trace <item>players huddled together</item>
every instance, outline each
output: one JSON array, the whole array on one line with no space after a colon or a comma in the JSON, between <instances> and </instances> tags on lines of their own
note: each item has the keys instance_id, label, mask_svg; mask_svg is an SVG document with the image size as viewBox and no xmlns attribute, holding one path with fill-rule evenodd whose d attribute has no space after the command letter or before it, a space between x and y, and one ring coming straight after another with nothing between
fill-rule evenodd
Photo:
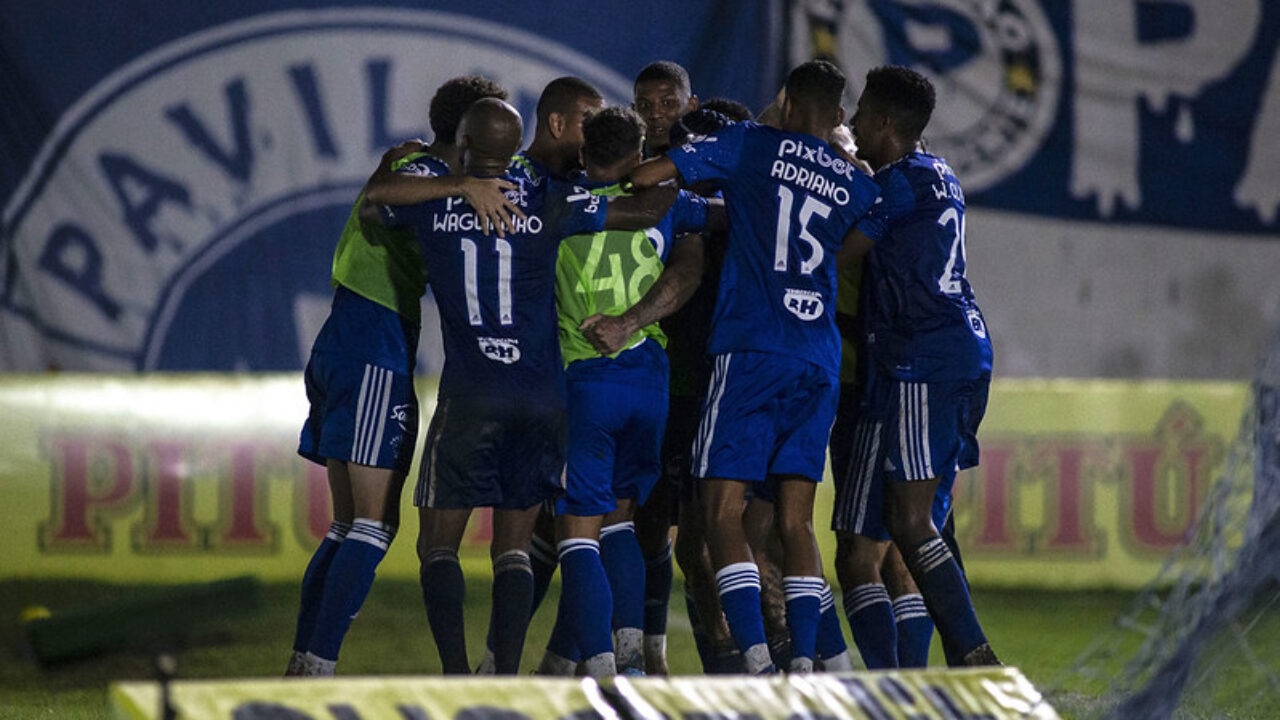
<instances>
[{"instance_id":1,"label":"players huddled together","mask_svg":"<svg viewBox=\"0 0 1280 720\"><path fill-rule=\"evenodd\" d=\"M422 297L429 282L439 311L445 360L414 486L423 604L445 674L517 673L529 623L558 567L563 585L556 620L537 672L552 675L667 674L665 630L675 560L685 576L686 605L703 667L710 674L853 669L814 531L814 502L829 448L835 483L836 568L845 615L867 668L924 667L935 626L950 666L998 664L974 612L952 535L951 488L958 471L978 464L976 431L985 409L992 359L988 330L965 274L965 200L950 166L922 145L936 97L927 78L905 67L871 69L851 120L846 125L843 73L817 59L794 68L775 102L757 117L732 100L698 101L683 67L662 60L637 74L631 106L608 106L593 86L573 76L551 81L538 100L533 141L521 151L524 123L500 86L480 76L453 78L439 88L429 106L434 142L410 141L388 151L356 200L333 257L333 308L314 344L304 377L310 407L298 453L327 467L335 518L304 573L289 676L333 675L342 641L398 528L401 493L418 437L418 403L413 384ZM484 656L474 667L467 653L460 543L473 508L492 508L492 608Z\"/></svg>"}]
</instances>

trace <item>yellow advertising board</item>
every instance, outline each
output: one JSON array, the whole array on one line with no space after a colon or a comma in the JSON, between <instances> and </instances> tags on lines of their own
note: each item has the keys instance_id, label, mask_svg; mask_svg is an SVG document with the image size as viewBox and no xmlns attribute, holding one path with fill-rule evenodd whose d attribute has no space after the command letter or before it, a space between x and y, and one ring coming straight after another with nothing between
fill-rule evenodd
<instances>
[{"instance_id":1,"label":"yellow advertising board","mask_svg":"<svg viewBox=\"0 0 1280 720\"><path fill-rule=\"evenodd\" d=\"M0 562L0 577L84 577L124 581L183 582L253 573L267 580L298 578L328 525L330 509L324 468L300 459L294 451L307 407L300 375L0 376L0 479L11 542ZM1249 389L1244 383L1002 380L993 384L987 416L981 428L982 465L961 475L956 488L957 533L969 576L974 583L1066 587L1136 587L1149 580L1189 528L1237 433ZM417 577L412 540L418 525L406 491L400 536L379 571L381 576ZM489 528L487 514L477 513L466 540L466 563L485 564ZM830 482L821 485L816 526L825 527L831 504ZM434 382L419 383L424 416L433 411ZM832 543L828 533L821 533L828 561Z\"/></svg>"},{"instance_id":2,"label":"yellow advertising board","mask_svg":"<svg viewBox=\"0 0 1280 720\"><path fill-rule=\"evenodd\" d=\"M979 669L894 671L833 674L816 673L754 677L735 676L617 679L602 687L590 679L519 677L382 677L275 680L183 681L170 684L166 699L157 683L118 683L111 688L110 699L115 720L160 720L165 702L183 720L425 720L436 718L527 720L555 720L561 718L637 718L648 720L685 717L786 718L866 718L878 720L951 720L962 718L1057 720L1056 712L1016 668L983 668Z\"/></svg>"}]
</instances>

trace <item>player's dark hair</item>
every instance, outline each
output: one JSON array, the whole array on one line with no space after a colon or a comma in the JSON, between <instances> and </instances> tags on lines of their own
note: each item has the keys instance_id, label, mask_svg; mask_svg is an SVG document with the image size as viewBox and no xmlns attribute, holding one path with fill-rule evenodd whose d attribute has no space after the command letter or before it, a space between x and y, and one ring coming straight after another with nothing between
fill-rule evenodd
<instances>
[{"instance_id":1,"label":"player's dark hair","mask_svg":"<svg viewBox=\"0 0 1280 720\"><path fill-rule=\"evenodd\" d=\"M595 166L608 167L631 155L640 151L644 140L646 124L637 112L626 106L610 106L587 117L583 122L584 143L582 149L584 160Z\"/></svg>"},{"instance_id":2,"label":"player's dark hair","mask_svg":"<svg viewBox=\"0 0 1280 720\"><path fill-rule=\"evenodd\" d=\"M787 97L791 102L799 104L819 112L838 112L846 81L844 74L831 62L823 60L812 60L794 68L787 78L785 87Z\"/></svg>"},{"instance_id":3,"label":"player's dark hair","mask_svg":"<svg viewBox=\"0 0 1280 720\"><path fill-rule=\"evenodd\" d=\"M573 105L580 100L600 101L603 97L596 88L586 81L574 76L564 76L553 80L544 88L539 98L536 109L536 115L539 126L544 126L551 113L567 114L573 109Z\"/></svg>"},{"instance_id":4,"label":"player's dark hair","mask_svg":"<svg viewBox=\"0 0 1280 720\"><path fill-rule=\"evenodd\" d=\"M753 112L744 104L728 98L718 97L700 103L698 107L721 113L734 122L739 122L753 119Z\"/></svg>"},{"instance_id":5,"label":"player's dark hair","mask_svg":"<svg viewBox=\"0 0 1280 720\"><path fill-rule=\"evenodd\" d=\"M668 81L674 83L680 90L691 95L691 83L687 71L679 64L669 61L656 61L644 67L635 78L634 86L643 82L658 81Z\"/></svg>"},{"instance_id":6,"label":"player's dark hair","mask_svg":"<svg viewBox=\"0 0 1280 720\"><path fill-rule=\"evenodd\" d=\"M863 96L873 106L884 110L893 115L900 132L906 140L918 139L929 122L936 103L936 94L933 84L920 73L906 67L897 65L875 67L867 73Z\"/></svg>"},{"instance_id":7,"label":"player's dark hair","mask_svg":"<svg viewBox=\"0 0 1280 720\"><path fill-rule=\"evenodd\" d=\"M438 88L430 103L429 112L429 120L436 142L451 144L455 143L456 132L462 116L469 107L477 100L490 97L505 100L509 99L507 91L495 82L482 76L462 76L448 80Z\"/></svg>"}]
</instances>

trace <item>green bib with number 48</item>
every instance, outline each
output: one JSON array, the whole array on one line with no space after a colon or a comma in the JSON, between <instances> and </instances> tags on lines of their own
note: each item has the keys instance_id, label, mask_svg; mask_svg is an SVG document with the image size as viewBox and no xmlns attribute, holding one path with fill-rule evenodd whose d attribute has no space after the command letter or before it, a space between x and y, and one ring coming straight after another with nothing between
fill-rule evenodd
<instances>
[{"instance_id":1,"label":"green bib with number 48","mask_svg":"<svg viewBox=\"0 0 1280 720\"><path fill-rule=\"evenodd\" d=\"M591 346L578 328L585 319L593 314L619 315L640 300L662 272L663 264L654 243L644 231L627 231L611 230L597 233L574 235L562 241L559 248L556 276L556 294L561 352L566 368L571 362L600 356ZM646 338L654 338L665 348L666 338L656 323L643 328L629 339L623 348L630 348Z\"/></svg>"}]
</instances>

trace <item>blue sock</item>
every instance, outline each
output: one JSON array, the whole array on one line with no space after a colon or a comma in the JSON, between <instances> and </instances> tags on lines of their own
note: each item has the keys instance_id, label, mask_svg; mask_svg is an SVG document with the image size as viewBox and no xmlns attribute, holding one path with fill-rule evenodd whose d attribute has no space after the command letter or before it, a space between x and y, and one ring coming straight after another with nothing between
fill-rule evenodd
<instances>
[{"instance_id":1,"label":"blue sock","mask_svg":"<svg viewBox=\"0 0 1280 720\"><path fill-rule=\"evenodd\" d=\"M786 617L791 639L791 648L792 662L798 659L808 659L808 669L812 669L815 651L819 620L821 615L820 607L822 592L825 582L821 576L785 576L783 580L783 587L786 600Z\"/></svg>"},{"instance_id":2,"label":"blue sock","mask_svg":"<svg viewBox=\"0 0 1280 720\"><path fill-rule=\"evenodd\" d=\"M690 624L696 649L705 674L711 674L711 670L714 659L714 652L711 646L710 640L703 626L690 590L686 583L685 592L685 601L687 614Z\"/></svg>"},{"instance_id":3,"label":"blue sock","mask_svg":"<svg viewBox=\"0 0 1280 720\"><path fill-rule=\"evenodd\" d=\"M656 555L645 558L644 627L645 636L660 636L666 634L669 599L673 583L672 545L669 539L664 548Z\"/></svg>"},{"instance_id":4,"label":"blue sock","mask_svg":"<svg viewBox=\"0 0 1280 720\"><path fill-rule=\"evenodd\" d=\"M824 659L833 658L848 651L847 645L843 635L838 612L835 606L833 594L829 584L824 583L820 600L820 616L817 639L815 648L818 658Z\"/></svg>"},{"instance_id":5,"label":"blue sock","mask_svg":"<svg viewBox=\"0 0 1280 720\"><path fill-rule=\"evenodd\" d=\"M716 581L721 605L733 637L743 655L747 674L757 674L776 670L770 659L760 604L760 580L758 568L752 562L729 564L716 572Z\"/></svg>"},{"instance_id":6,"label":"blue sock","mask_svg":"<svg viewBox=\"0 0 1280 720\"><path fill-rule=\"evenodd\" d=\"M558 562L556 549L544 539L536 535L531 540L529 555L534 581L531 611L531 616L540 606L547 592L556 570Z\"/></svg>"},{"instance_id":7,"label":"blue sock","mask_svg":"<svg viewBox=\"0 0 1280 720\"><path fill-rule=\"evenodd\" d=\"M320 545L311 557L302 580L300 605L292 648L297 652L306 653L313 630L323 592L325 578L333 557L345 537L351 529L351 524L333 521Z\"/></svg>"},{"instance_id":8,"label":"blue sock","mask_svg":"<svg viewBox=\"0 0 1280 720\"><path fill-rule=\"evenodd\" d=\"M612 592L613 606L612 629L629 628L641 629L645 627L645 598L642 589L645 583L646 567L641 549L634 530L634 522L625 522L602 528L600 535L600 555Z\"/></svg>"},{"instance_id":9,"label":"blue sock","mask_svg":"<svg viewBox=\"0 0 1280 720\"><path fill-rule=\"evenodd\" d=\"M427 617L437 648L445 674L471 674L467 658L463 610L465 595L465 581L456 552L448 548L437 548L432 550L423 558L420 573L420 580Z\"/></svg>"},{"instance_id":10,"label":"blue sock","mask_svg":"<svg viewBox=\"0 0 1280 720\"><path fill-rule=\"evenodd\" d=\"M918 594L906 594L893 599L893 609L897 628L899 668L927 668L929 653L934 627L922 596Z\"/></svg>"},{"instance_id":11,"label":"blue sock","mask_svg":"<svg viewBox=\"0 0 1280 720\"><path fill-rule=\"evenodd\" d=\"M843 596L845 612L857 647L867 669L872 670L898 667L896 629L891 602L884 584L872 583L857 586L846 591Z\"/></svg>"},{"instance_id":12,"label":"blue sock","mask_svg":"<svg viewBox=\"0 0 1280 720\"><path fill-rule=\"evenodd\" d=\"M493 562L493 574L491 628L496 674L517 674L531 614L534 581L529 555L522 550L511 550L500 555Z\"/></svg>"},{"instance_id":13,"label":"blue sock","mask_svg":"<svg viewBox=\"0 0 1280 720\"><path fill-rule=\"evenodd\" d=\"M600 558L598 541L585 538L571 538L560 542L558 548L563 586L561 600L581 657L584 661L603 653L612 653L614 649L611 629L612 607L612 593Z\"/></svg>"},{"instance_id":14,"label":"blue sock","mask_svg":"<svg viewBox=\"0 0 1280 720\"><path fill-rule=\"evenodd\" d=\"M547 643L547 650L563 658L577 662L581 660L581 655L577 646L573 623L569 618L571 603L567 603L562 593L554 626Z\"/></svg>"},{"instance_id":15,"label":"blue sock","mask_svg":"<svg viewBox=\"0 0 1280 720\"><path fill-rule=\"evenodd\" d=\"M940 635L948 665L953 666L960 665L967 654L988 642L976 617L964 578L949 549L939 536L935 535L903 554L907 566L922 594Z\"/></svg>"},{"instance_id":16,"label":"blue sock","mask_svg":"<svg viewBox=\"0 0 1280 720\"><path fill-rule=\"evenodd\" d=\"M554 548L539 536L534 535L531 540L528 558L533 580L529 615L531 620L544 599L558 564ZM496 605L491 609L491 614L488 633L486 637L486 648L491 653L496 653L493 632L497 624Z\"/></svg>"},{"instance_id":17,"label":"blue sock","mask_svg":"<svg viewBox=\"0 0 1280 720\"><path fill-rule=\"evenodd\" d=\"M333 557L325 576L323 592L315 619L315 623L308 646L308 651L322 659L336 661L343 638L367 596L374 579L377 566L384 556L395 534L395 528L369 519L357 518Z\"/></svg>"}]
</instances>

